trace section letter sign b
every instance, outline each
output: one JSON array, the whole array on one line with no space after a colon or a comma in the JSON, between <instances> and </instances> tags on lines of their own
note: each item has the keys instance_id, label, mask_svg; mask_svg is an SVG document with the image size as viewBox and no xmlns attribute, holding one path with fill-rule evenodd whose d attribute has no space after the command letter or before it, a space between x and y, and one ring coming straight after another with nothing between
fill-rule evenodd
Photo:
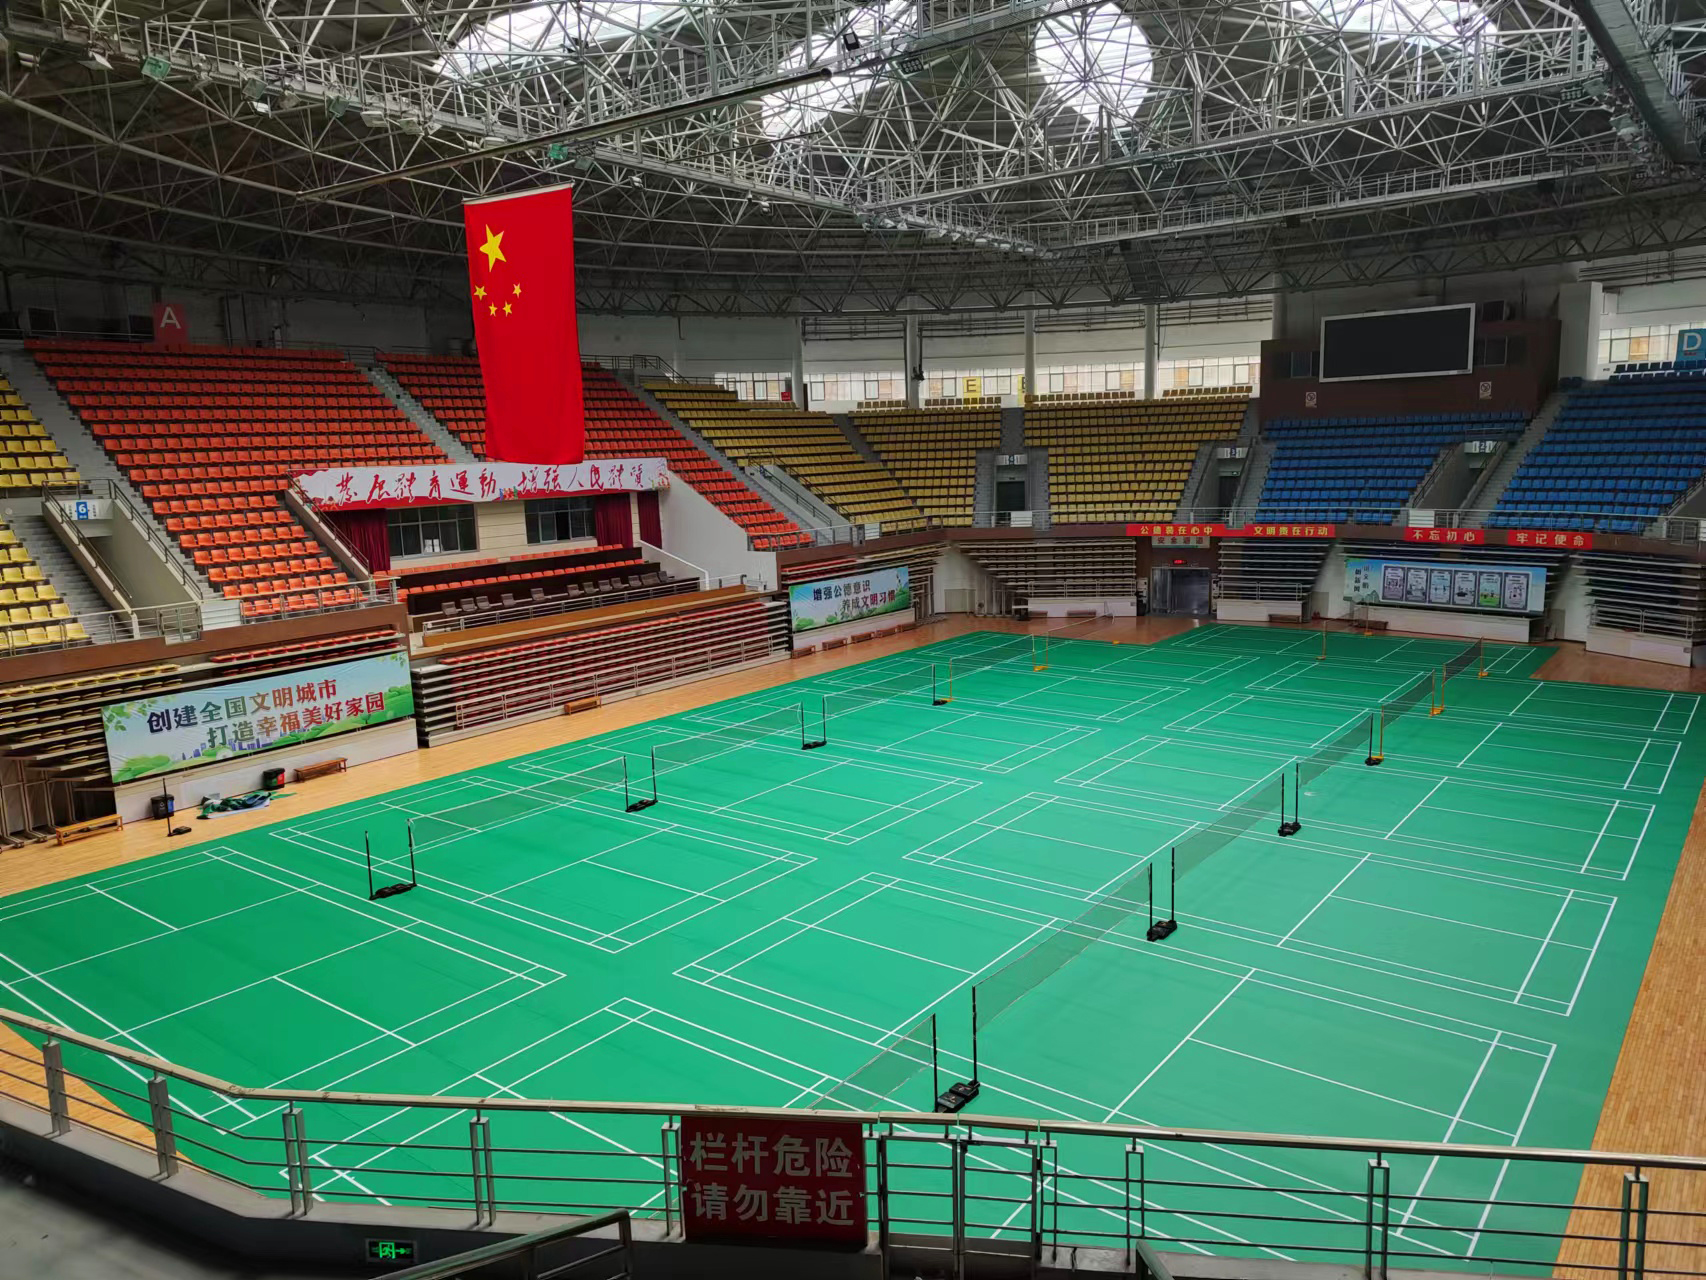
<instances>
[{"instance_id":1,"label":"section letter sign b","mask_svg":"<svg viewBox=\"0 0 1706 1280\"><path fill-rule=\"evenodd\" d=\"M682 1211L686 1238L694 1242L767 1243L861 1249L867 1244L867 1180L863 1128L858 1121L707 1115L683 1115L679 1131Z\"/></svg>"}]
</instances>

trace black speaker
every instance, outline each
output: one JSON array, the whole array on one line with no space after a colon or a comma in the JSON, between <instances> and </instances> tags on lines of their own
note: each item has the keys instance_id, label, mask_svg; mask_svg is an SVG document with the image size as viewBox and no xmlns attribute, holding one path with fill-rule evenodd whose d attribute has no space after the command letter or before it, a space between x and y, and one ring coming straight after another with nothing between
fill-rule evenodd
<instances>
[{"instance_id":1,"label":"black speaker","mask_svg":"<svg viewBox=\"0 0 1706 1280\"><path fill-rule=\"evenodd\" d=\"M281 789L284 784L285 768L268 768L262 772L261 786L263 790L272 791Z\"/></svg>"},{"instance_id":2,"label":"black speaker","mask_svg":"<svg viewBox=\"0 0 1706 1280\"><path fill-rule=\"evenodd\" d=\"M163 794L151 797L151 815L154 819L163 820L172 816L175 811L175 797L169 794Z\"/></svg>"}]
</instances>

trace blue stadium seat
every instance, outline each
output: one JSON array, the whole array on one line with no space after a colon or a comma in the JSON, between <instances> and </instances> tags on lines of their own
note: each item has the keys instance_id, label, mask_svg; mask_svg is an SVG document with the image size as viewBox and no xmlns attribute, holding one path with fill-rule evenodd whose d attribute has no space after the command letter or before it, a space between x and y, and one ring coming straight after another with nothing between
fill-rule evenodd
<instances>
[{"instance_id":1,"label":"blue stadium seat","mask_svg":"<svg viewBox=\"0 0 1706 1280\"><path fill-rule=\"evenodd\" d=\"M1258 520L1298 519L1338 523L1391 524L1444 448L1469 440L1514 438L1524 427L1521 413L1450 414L1273 421L1264 428L1265 437L1276 446L1257 506Z\"/></svg>"},{"instance_id":2,"label":"blue stadium seat","mask_svg":"<svg viewBox=\"0 0 1706 1280\"><path fill-rule=\"evenodd\" d=\"M1582 388L1573 392L1544 438L1529 452L1487 521L1492 527L1570 529L1639 534L1672 507L1706 471L1706 382L1690 369L1678 370L1668 365L1619 365L1610 384Z\"/></svg>"}]
</instances>

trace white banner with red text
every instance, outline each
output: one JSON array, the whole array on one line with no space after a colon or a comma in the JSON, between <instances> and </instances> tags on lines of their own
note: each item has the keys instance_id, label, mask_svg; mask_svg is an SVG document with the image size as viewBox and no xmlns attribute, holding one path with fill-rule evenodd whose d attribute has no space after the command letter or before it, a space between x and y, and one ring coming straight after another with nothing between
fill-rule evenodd
<instances>
[{"instance_id":1,"label":"white banner with red text","mask_svg":"<svg viewBox=\"0 0 1706 1280\"><path fill-rule=\"evenodd\" d=\"M296 478L301 489L318 507L330 510L359 510L461 502L480 503L589 494L663 489L671 483L665 458L640 458L636 459L601 459L572 464L525 464L497 462L340 468L303 473Z\"/></svg>"}]
</instances>

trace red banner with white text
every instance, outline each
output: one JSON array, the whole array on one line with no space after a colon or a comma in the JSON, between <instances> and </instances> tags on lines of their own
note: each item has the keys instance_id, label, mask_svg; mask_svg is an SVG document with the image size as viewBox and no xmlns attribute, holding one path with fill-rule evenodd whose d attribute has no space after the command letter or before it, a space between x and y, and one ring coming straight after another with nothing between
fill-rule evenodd
<instances>
[{"instance_id":1,"label":"red banner with white text","mask_svg":"<svg viewBox=\"0 0 1706 1280\"><path fill-rule=\"evenodd\" d=\"M1136 537L1298 538L1333 538L1337 536L1337 525L1320 523L1255 524L1233 527L1218 523L1180 522L1158 522L1154 523L1127 523L1126 535Z\"/></svg>"},{"instance_id":2,"label":"red banner with white text","mask_svg":"<svg viewBox=\"0 0 1706 1280\"><path fill-rule=\"evenodd\" d=\"M329 469L298 475L297 484L318 507L340 511L444 504L462 502L477 503L668 488L670 481L666 460L659 458L604 459L567 466L500 463L425 465Z\"/></svg>"},{"instance_id":3,"label":"red banner with white text","mask_svg":"<svg viewBox=\"0 0 1706 1280\"><path fill-rule=\"evenodd\" d=\"M464 210L474 331L484 383L486 452L490 460L520 463L580 463L584 454L584 412L576 305L571 188L564 186L512 197L465 203Z\"/></svg>"},{"instance_id":4,"label":"red banner with white text","mask_svg":"<svg viewBox=\"0 0 1706 1280\"><path fill-rule=\"evenodd\" d=\"M682 1178L681 1199L686 1238L691 1241L802 1244L863 1249L867 1242L867 1183L863 1127L858 1121L748 1117L739 1115L691 1114L681 1117L679 1137Z\"/></svg>"},{"instance_id":5,"label":"red banner with white text","mask_svg":"<svg viewBox=\"0 0 1706 1280\"><path fill-rule=\"evenodd\" d=\"M1479 529L1432 527L1405 527L1404 538L1407 542L1441 545L1483 545L1486 541L1486 531Z\"/></svg>"}]
</instances>

